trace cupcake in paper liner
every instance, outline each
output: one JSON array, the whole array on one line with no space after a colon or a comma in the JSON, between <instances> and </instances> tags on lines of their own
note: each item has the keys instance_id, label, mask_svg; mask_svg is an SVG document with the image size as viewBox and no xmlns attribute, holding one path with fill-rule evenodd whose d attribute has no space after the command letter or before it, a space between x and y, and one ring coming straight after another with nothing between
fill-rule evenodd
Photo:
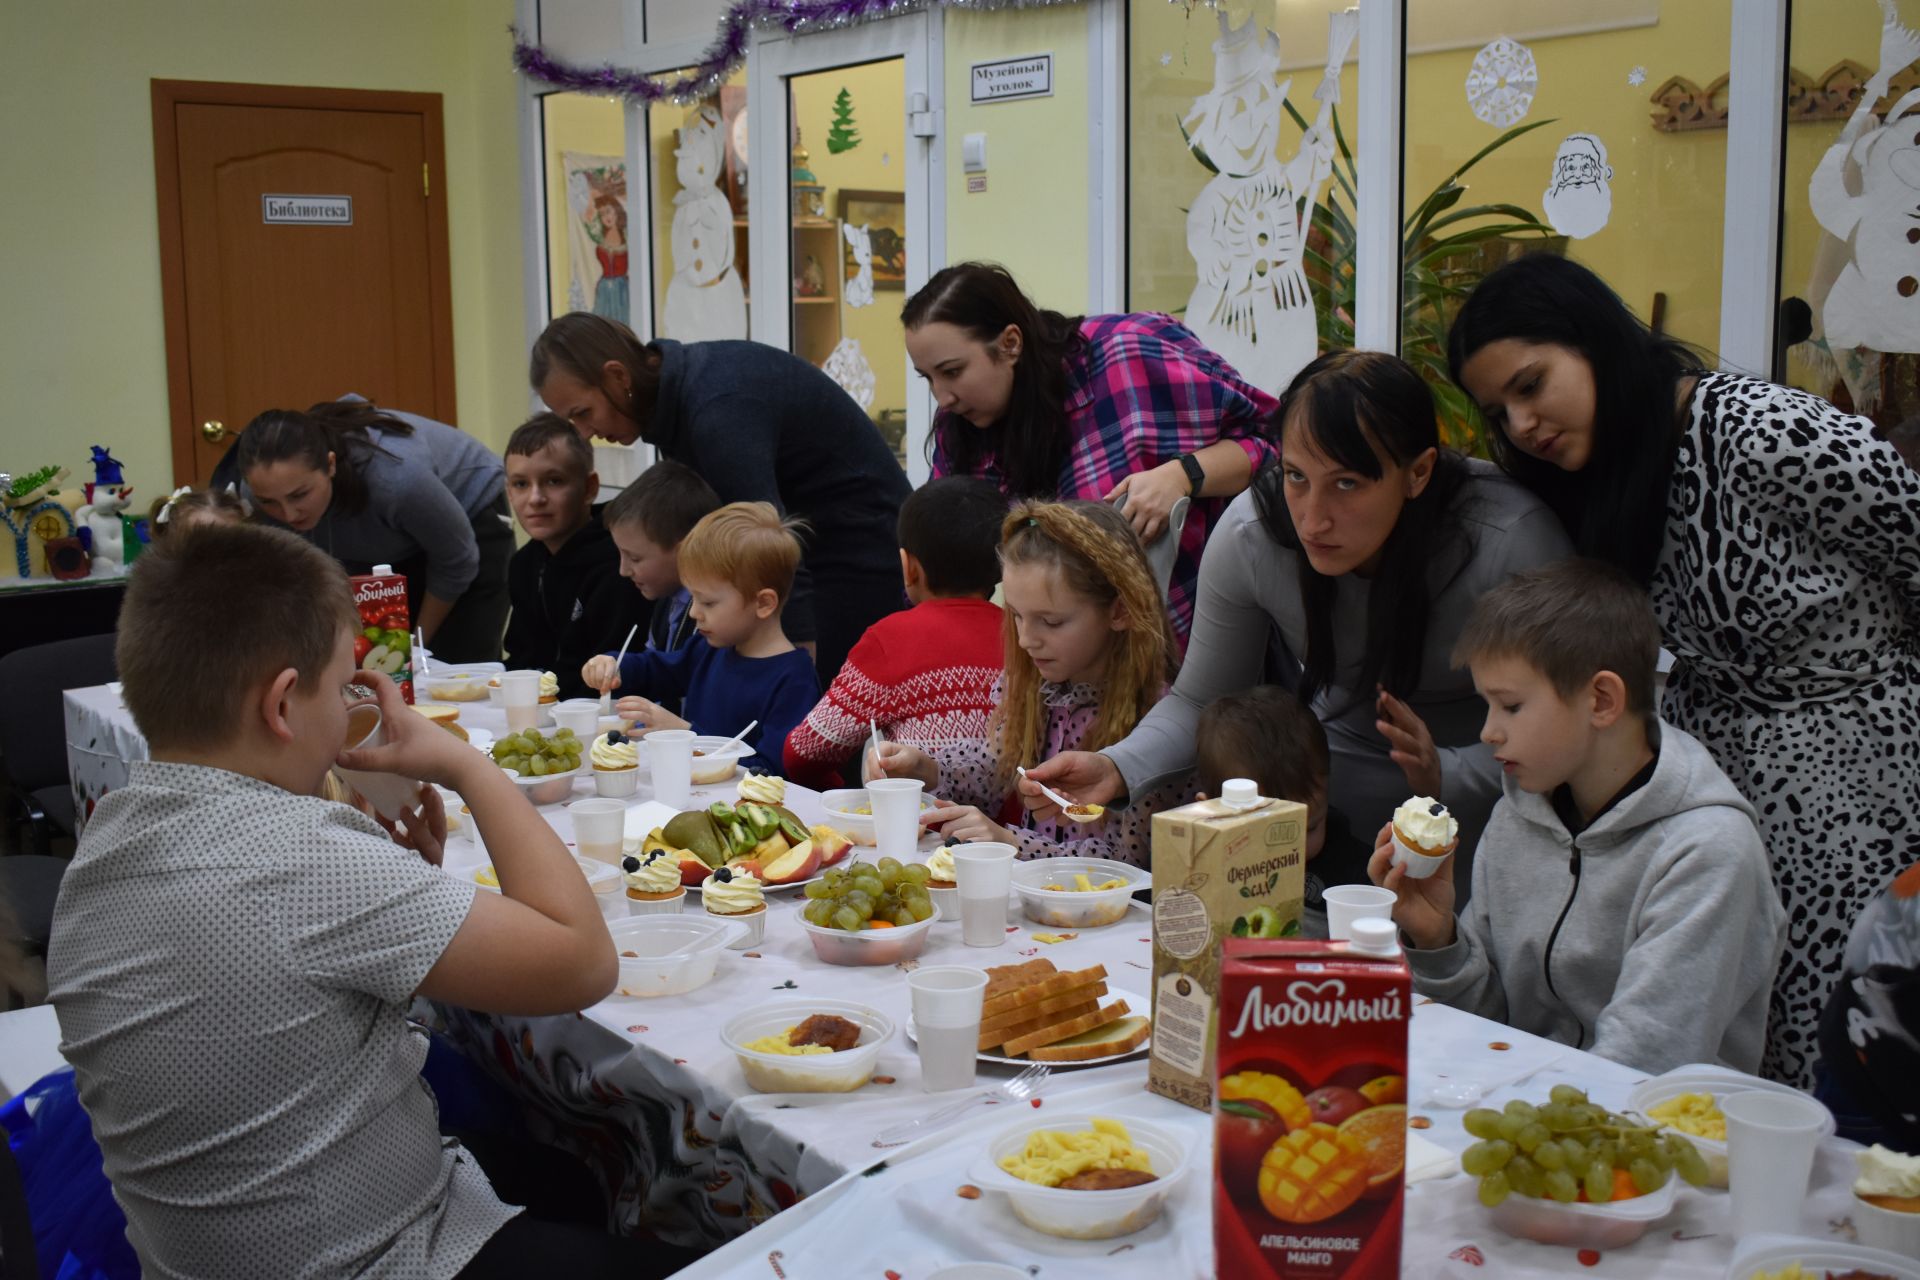
<instances>
[{"instance_id":1,"label":"cupcake in paper liner","mask_svg":"<svg viewBox=\"0 0 1920 1280\"><path fill-rule=\"evenodd\" d=\"M930 876L925 888L942 921L958 921L960 917L960 905L956 871L950 846L943 845L928 856L926 863Z\"/></svg>"},{"instance_id":2,"label":"cupcake in paper liner","mask_svg":"<svg viewBox=\"0 0 1920 1280\"><path fill-rule=\"evenodd\" d=\"M703 903L708 914L739 922L746 927L745 935L729 944L729 949L740 950L761 944L765 936L767 913L763 886L757 877L744 871L721 867L705 880L702 885Z\"/></svg>"},{"instance_id":3,"label":"cupcake in paper liner","mask_svg":"<svg viewBox=\"0 0 1920 1280\"><path fill-rule=\"evenodd\" d=\"M661 850L656 849L644 855L628 853L622 858L621 867L625 878L628 915L673 914L681 911L686 895L678 860Z\"/></svg>"},{"instance_id":4,"label":"cupcake in paper liner","mask_svg":"<svg viewBox=\"0 0 1920 1280\"><path fill-rule=\"evenodd\" d=\"M1458 843L1458 823L1446 805L1430 797L1416 796L1398 806L1392 817L1393 865L1403 867L1406 877L1420 879L1432 876L1455 850Z\"/></svg>"},{"instance_id":5,"label":"cupcake in paper liner","mask_svg":"<svg viewBox=\"0 0 1920 1280\"><path fill-rule=\"evenodd\" d=\"M594 737L590 751L590 759L593 769L597 794L604 798L625 799L636 793L638 777L638 746L620 731L610 731Z\"/></svg>"}]
</instances>

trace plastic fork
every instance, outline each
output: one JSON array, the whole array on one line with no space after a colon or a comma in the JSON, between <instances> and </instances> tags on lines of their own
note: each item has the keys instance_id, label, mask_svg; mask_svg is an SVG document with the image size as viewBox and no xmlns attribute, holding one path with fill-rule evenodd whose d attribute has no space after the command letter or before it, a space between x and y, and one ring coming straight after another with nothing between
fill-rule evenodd
<instances>
[{"instance_id":1,"label":"plastic fork","mask_svg":"<svg viewBox=\"0 0 1920 1280\"><path fill-rule=\"evenodd\" d=\"M969 1111L977 1104L1027 1101L1040 1093L1050 1074L1050 1067L1043 1063L1035 1063L994 1089L981 1092L914 1120L882 1130L873 1141L873 1146L881 1148L902 1145L922 1133L950 1122Z\"/></svg>"}]
</instances>

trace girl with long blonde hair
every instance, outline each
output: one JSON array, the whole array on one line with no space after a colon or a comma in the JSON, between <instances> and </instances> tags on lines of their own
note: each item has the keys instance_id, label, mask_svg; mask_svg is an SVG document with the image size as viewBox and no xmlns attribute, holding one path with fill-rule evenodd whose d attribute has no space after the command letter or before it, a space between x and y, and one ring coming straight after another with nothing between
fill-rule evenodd
<instances>
[{"instance_id":1,"label":"girl with long blonde hair","mask_svg":"<svg viewBox=\"0 0 1920 1280\"><path fill-rule=\"evenodd\" d=\"M1132 526L1115 508L1102 502L1022 502L1005 519L1000 550L1005 606L1005 670L996 685L984 766L942 778L940 766L916 749L886 743L876 760L887 776L919 777L940 800L922 819L950 840L1003 842L1016 845L1022 858L1061 856L1111 857L1146 867L1152 813L1183 796L1154 793L1091 824L1031 820L1015 799L1016 767L1030 766L1068 749L1096 751L1125 737L1163 694L1172 678L1176 650L1162 594Z\"/></svg>"}]
</instances>

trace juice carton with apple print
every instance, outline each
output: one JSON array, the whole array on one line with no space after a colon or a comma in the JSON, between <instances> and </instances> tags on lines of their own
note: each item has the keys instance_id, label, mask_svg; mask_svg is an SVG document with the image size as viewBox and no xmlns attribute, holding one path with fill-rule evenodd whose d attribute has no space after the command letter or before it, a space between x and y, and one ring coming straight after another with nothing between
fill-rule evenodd
<instances>
[{"instance_id":1,"label":"juice carton with apple print","mask_svg":"<svg viewBox=\"0 0 1920 1280\"><path fill-rule=\"evenodd\" d=\"M413 703L410 615L405 575L393 573L390 566L380 565L370 574L349 577L354 605L362 626L354 641L355 668L380 671L394 679L407 703Z\"/></svg>"},{"instance_id":2,"label":"juice carton with apple print","mask_svg":"<svg viewBox=\"0 0 1920 1280\"><path fill-rule=\"evenodd\" d=\"M1411 1005L1411 977L1402 957L1359 955L1342 942L1228 939L1224 947L1216 1073L1214 1223L1216 1267L1219 1275L1295 1277L1335 1280L1398 1275L1404 1200L1407 1042Z\"/></svg>"},{"instance_id":3,"label":"juice carton with apple print","mask_svg":"<svg viewBox=\"0 0 1920 1280\"><path fill-rule=\"evenodd\" d=\"M1212 1107L1215 1025L1219 1012L1221 942L1231 937L1296 935L1304 897L1306 806L1295 802L1251 796L1243 803L1214 798L1156 814L1152 826L1153 910L1153 1029L1148 1088L1204 1112Z\"/></svg>"}]
</instances>

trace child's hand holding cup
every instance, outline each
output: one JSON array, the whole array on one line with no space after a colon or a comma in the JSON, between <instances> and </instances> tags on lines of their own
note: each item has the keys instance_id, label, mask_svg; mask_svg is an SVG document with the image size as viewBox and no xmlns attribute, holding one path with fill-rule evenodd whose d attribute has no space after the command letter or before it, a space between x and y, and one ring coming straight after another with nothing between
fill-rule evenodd
<instances>
[{"instance_id":1,"label":"child's hand holding cup","mask_svg":"<svg viewBox=\"0 0 1920 1280\"><path fill-rule=\"evenodd\" d=\"M1416 878L1395 861L1396 848L1392 822L1380 828L1367 868L1369 879L1376 885L1395 892L1396 898L1392 918L1420 949L1433 949L1449 945L1455 937L1454 909L1456 897L1451 858L1436 873Z\"/></svg>"}]
</instances>

